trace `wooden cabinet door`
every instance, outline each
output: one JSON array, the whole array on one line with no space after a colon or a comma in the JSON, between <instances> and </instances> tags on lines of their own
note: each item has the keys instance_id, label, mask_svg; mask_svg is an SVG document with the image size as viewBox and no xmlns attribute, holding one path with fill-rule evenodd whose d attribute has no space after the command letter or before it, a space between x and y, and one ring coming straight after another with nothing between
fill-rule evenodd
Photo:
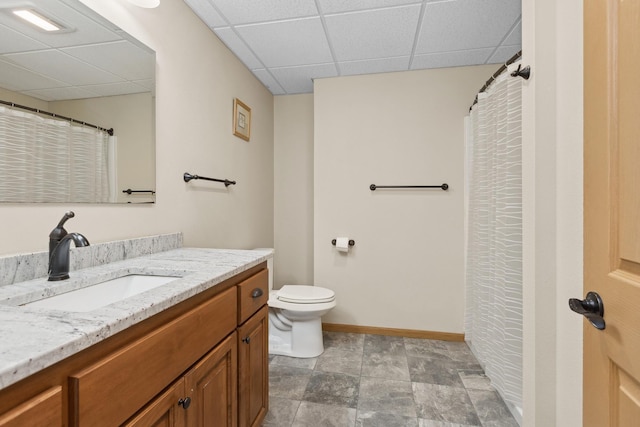
<instances>
[{"instance_id":1,"label":"wooden cabinet door","mask_svg":"<svg viewBox=\"0 0 640 427\"><path fill-rule=\"evenodd\" d=\"M187 395L191 400L190 407L185 411L187 418L187 426L192 427L235 427L237 422L237 334L234 332L213 349L190 370L185 376L185 383Z\"/></svg>"},{"instance_id":2,"label":"wooden cabinet door","mask_svg":"<svg viewBox=\"0 0 640 427\"><path fill-rule=\"evenodd\" d=\"M264 419L268 410L268 307L265 306L238 328L238 346L239 394L238 398L239 412L239 427L259 427Z\"/></svg>"},{"instance_id":3,"label":"wooden cabinet door","mask_svg":"<svg viewBox=\"0 0 640 427\"><path fill-rule=\"evenodd\" d=\"M185 380L182 378L149 404L139 413L131 419L123 424L124 427L184 427L186 418L185 410L180 403L185 396Z\"/></svg>"},{"instance_id":4,"label":"wooden cabinet door","mask_svg":"<svg viewBox=\"0 0 640 427\"><path fill-rule=\"evenodd\" d=\"M62 426L62 389L59 385L49 389L4 414L0 414L0 427L21 427L25 426L34 427L58 427Z\"/></svg>"}]
</instances>

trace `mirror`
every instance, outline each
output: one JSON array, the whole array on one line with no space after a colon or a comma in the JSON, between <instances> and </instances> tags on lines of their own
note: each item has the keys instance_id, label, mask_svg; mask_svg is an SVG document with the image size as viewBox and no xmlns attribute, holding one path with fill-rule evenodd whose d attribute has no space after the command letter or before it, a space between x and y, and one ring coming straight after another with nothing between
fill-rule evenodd
<instances>
[{"instance_id":1,"label":"mirror","mask_svg":"<svg viewBox=\"0 0 640 427\"><path fill-rule=\"evenodd\" d=\"M155 196L155 52L76 0L3 0L0 4L0 107L7 115L3 122L0 116L0 166L8 171L0 181L0 202L36 203L40 202L153 203ZM115 131L107 144L108 150L104 161L109 170L107 195L98 200L89 200L67 189L82 187L83 183L74 182L72 173L62 178L56 167L64 161L71 163L70 169L97 169L92 163L88 165L83 161L62 159L58 162L55 156L45 154L40 173L27 172L33 154L28 154L25 160L16 161L15 116L29 118L88 129L93 125ZM59 28L52 31L44 31L14 15L15 9L28 9ZM56 200L47 189L65 189L67 200ZM47 183L48 187L33 189L38 182ZM67 158L77 158L70 147ZM41 111L36 114L28 109Z\"/></svg>"}]
</instances>

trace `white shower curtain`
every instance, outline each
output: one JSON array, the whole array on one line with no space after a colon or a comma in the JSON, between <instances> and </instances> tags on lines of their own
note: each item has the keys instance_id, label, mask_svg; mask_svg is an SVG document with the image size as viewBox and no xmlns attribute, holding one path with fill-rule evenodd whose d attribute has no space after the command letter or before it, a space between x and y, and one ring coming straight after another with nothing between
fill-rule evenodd
<instances>
[{"instance_id":1,"label":"white shower curtain","mask_svg":"<svg viewBox=\"0 0 640 427\"><path fill-rule=\"evenodd\" d=\"M71 124L70 122L42 117L34 113L0 105L0 202L109 202L109 176L115 171L115 164L110 164L108 154L109 134L93 128Z\"/></svg>"},{"instance_id":2,"label":"white shower curtain","mask_svg":"<svg viewBox=\"0 0 640 427\"><path fill-rule=\"evenodd\" d=\"M522 201L521 156L521 90L523 79L504 71L478 98L478 102L472 109L468 123L471 127L467 132L468 173L466 283L465 338L491 381L515 415L522 409ZM510 70L518 64L510 65Z\"/></svg>"}]
</instances>

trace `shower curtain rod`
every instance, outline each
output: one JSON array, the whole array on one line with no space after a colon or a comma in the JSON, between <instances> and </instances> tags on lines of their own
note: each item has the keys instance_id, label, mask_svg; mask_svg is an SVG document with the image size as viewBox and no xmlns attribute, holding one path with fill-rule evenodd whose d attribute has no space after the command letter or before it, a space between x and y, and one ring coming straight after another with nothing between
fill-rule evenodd
<instances>
[{"instance_id":1,"label":"shower curtain rod","mask_svg":"<svg viewBox=\"0 0 640 427\"><path fill-rule=\"evenodd\" d=\"M479 91L474 100L472 104L469 108L469 112L478 101L478 95L486 91L486 90L493 81L505 71L506 71L508 66L512 64L522 56L522 49L508 60L488 79L484 85Z\"/></svg>"},{"instance_id":2,"label":"shower curtain rod","mask_svg":"<svg viewBox=\"0 0 640 427\"><path fill-rule=\"evenodd\" d=\"M15 108L17 108L33 112L68 121L86 126L97 129L101 131L107 132L110 136L114 136L114 129L112 128L107 129L102 127L81 121L68 117L64 116L38 109L18 104L11 102L0 100L0 104L3 104Z\"/></svg>"}]
</instances>

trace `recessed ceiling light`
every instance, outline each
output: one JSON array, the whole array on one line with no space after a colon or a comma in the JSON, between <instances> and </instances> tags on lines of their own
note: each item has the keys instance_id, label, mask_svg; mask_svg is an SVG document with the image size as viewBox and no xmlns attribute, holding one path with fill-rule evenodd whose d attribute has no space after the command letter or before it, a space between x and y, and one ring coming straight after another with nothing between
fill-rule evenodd
<instances>
[{"instance_id":1,"label":"recessed ceiling light","mask_svg":"<svg viewBox=\"0 0 640 427\"><path fill-rule=\"evenodd\" d=\"M34 11L29 9L19 9L12 11L15 15L35 26L45 31L51 32L52 31L59 31L64 28L56 24L49 19Z\"/></svg>"},{"instance_id":2,"label":"recessed ceiling light","mask_svg":"<svg viewBox=\"0 0 640 427\"><path fill-rule=\"evenodd\" d=\"M159 6L160 2L160 0L128 0L130 3L140 7L147 8L155 8Z\"/></svg>"}]
</instances>

